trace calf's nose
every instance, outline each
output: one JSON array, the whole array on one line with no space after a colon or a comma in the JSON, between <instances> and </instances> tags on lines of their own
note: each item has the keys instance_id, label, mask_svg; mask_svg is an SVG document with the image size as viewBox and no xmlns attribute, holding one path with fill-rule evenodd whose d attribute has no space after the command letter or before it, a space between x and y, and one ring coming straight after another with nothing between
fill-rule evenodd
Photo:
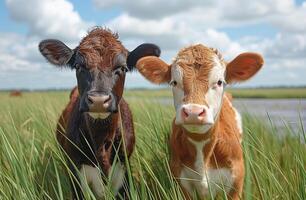
<instances>
[{"instance_id":1,"label":"calf's nose","mask_svg":"<svg viewBox=\"0 0 306 200\"><path fill-rule=\"evenodd\" d=\"M183 121L184 124L203 124L205 123L206 113L207 115L207 110L204 106L194 105L186 105L188 106L183 106L181 110L181 114Z\"/></svg>"},{"instance_id":2,"label":"calf's nose","mask_svg":"<svg viewBox=\"0 0 306 200\"><path fill-rule=\"evenodd\" d=\"M111 105L111 101L112 101L111 95L88 95L87 99L89 108L90 113L91 112L106 112L108 107Z\"/></svg>"}]
</instances>

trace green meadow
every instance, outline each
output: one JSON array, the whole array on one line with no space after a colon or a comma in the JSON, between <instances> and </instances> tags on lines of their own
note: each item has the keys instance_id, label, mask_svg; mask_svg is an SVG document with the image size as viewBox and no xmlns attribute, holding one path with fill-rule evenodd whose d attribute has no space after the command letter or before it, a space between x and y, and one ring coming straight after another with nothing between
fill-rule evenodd
<instances>
[{"instance_id":1,"label":"green meadow","mask_svg":"<svg viewBox=\"0 0 306 200\"><path fill-rule=\"evenodd\" d=\"M268 98L272 99L285 98L306 98L306 87L290 88L251 88L253 89L247 88L230 88L230 87L226 89L229 92L236 98ZM138 89L136 90L129 90L126 92L126 96L141 97L151 97L169 98L173 97L171 91L167 88L167 89L145 90Z\"/></svg>"},{"instance_id":2,"label":"green meadow","mask_svg":"<svg viewBox=\"0 0 306 200\"><path fill-rule=\"evenodd\" d=\"M64 156L56 142L54 131L59 115L69 99L69 92L32 92L24 93L22 97L9 97L8 92L1 92L0 97L0 200L30 200L53 199L69 199L70 195L69 179L67 175L67 168ZM243 198L247 200L256 199L282 199L286 200L297 199L302 200L306 199L306 134L301 121L299 128L294 130L285 124L282 137L279 137L279 130L268 119L259 119L244 113L243 118L244 128L243 143L246 171ZM172 106L159 104L153 99L171 96L170 92L165 90L144 91L140 90L126 91L125 96L132 109L136 131L136 147L128 168L130 191L130 199L141 200L151 199L160 200L171 200L184 199L176 181L171 175L168 163L169 155L168 142L174 110ZM253 92L229 90L237 97L268 97L275 98L306 97L306 88L299 88L285 91L257 89ZM106 187L106 199L114 199L111 189ZM86 199L95 199L89 188L85 189ZM227 199L222 192L216 199Z\"/></svg>"}]
</instances>

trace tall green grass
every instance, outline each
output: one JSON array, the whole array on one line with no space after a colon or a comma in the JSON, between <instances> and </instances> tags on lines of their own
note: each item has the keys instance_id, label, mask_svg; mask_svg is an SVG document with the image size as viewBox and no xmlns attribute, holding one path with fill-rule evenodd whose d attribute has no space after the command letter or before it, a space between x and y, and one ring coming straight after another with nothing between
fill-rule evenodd
<instances>
[{"instance_id":1,"label":"tall green grass","mask_svg":"<svg viewBox=\"0 0 306 200\"><path fill-rule=\"evenodd\" d=\"M55 140L54 131L57 119L68 100L68 93L60 92L50 93L27 93L21 98L11 98L5 93L0 95L0 199L28 200L43 199L70 199L70 188L64 156ZM270 123L268 117L265 123L247 114L244 118L244 133L243 142L246 170L244 193L244 199L306 199L306 159L305 132L301 122L301 128L294 131L289 127L281 132ZM154 101L132 98L128 98L133 113L136 131L136 147L130 162L129 179L131 199L167 199L184 199L176 181L171 176L168 163L169 156L168 141L174 111L172 107L158 104ZM87 199L94 199L93 195L88 188L85 192ZM111 190L106 190L106 199L114 199ZM222 194L218 199L223 199Z\"/></svg>"}]
</instances>

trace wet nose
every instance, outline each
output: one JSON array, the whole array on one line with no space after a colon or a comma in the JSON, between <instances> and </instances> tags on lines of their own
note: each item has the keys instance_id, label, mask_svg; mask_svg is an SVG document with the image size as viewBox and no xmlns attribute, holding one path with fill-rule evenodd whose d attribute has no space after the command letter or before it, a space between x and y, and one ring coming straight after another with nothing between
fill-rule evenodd
<instances>
[{"instance_id":1,"label":"wet nose","mask_svg":"<svg viewBox=\"0 0 306 200\"><path fill-rule=\"evenodd\" d=\"M88 95L87 101L88 103L90 113L91 112L106 112L108 107L110 107L111 103L112 100L111 95Z\"/></svg>"},{"instance_id":2,"label":"wet nose","mask_svg":"<svg viewBox=\"0 0 306 200\"><path fill-rule=\"evenodd\" d=\"M195 105L186 105L188 106L183 106L181 110L181 114L183 121L184 124L203 124L205 123L205 119L207 114L207 108L203 107L205 106Z\"/></svg>"}]
</instances>

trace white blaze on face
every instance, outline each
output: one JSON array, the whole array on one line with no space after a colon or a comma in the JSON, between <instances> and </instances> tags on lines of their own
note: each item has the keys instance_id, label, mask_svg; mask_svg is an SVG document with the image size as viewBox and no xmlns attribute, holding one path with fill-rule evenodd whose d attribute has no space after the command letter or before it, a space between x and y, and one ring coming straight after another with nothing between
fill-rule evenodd
<instances>
[{"instance_id":1,"label":"white blaze on face","mask_svg":"<svg viewBox=\"0 0 306 200\"><path fill-rule=\"evenodd\" d=\"M205 95L205 99L209 107L207 114L212 116L214 118L217 116L221 108L221 106L223 95L224 86L225 78L225 67L219 60L216 56L214 60L215 64L214 66L211 70L209 74L209 88L206 94ZM221 86L218 85L218 81L222 81L223 82Z\"/></svg>"},{"instance_id":2,"label":"white blaze on face","mask_svg":"<svg viewBox=\"0 0 306 200\"><path fill-rule=\"evenodd\" d=\"M180 66L179 66L175 64L171 66L171 79L170 83L172 83L176 82L176 86L173 86L172 88L174 104L177 113L178 113L182 105L184 96L183 85L183 72ZM179 117L180 119L180 115L175 118L177 118Z\"/></svg>"},{"instance_id":3,"label":"white blaze on face","mask_svg":"<svg viewBox=\"0 0 306 200\"><path fill-rule=\"evenodd\" d=\"M102 198L104 193L105 188L101 175L99 168L83 164L80 170L80 172L82 179L82 187L84 188L88 187L86 185L90 186L94 193L98 198Z\"/></svg>"}]
</instances>

